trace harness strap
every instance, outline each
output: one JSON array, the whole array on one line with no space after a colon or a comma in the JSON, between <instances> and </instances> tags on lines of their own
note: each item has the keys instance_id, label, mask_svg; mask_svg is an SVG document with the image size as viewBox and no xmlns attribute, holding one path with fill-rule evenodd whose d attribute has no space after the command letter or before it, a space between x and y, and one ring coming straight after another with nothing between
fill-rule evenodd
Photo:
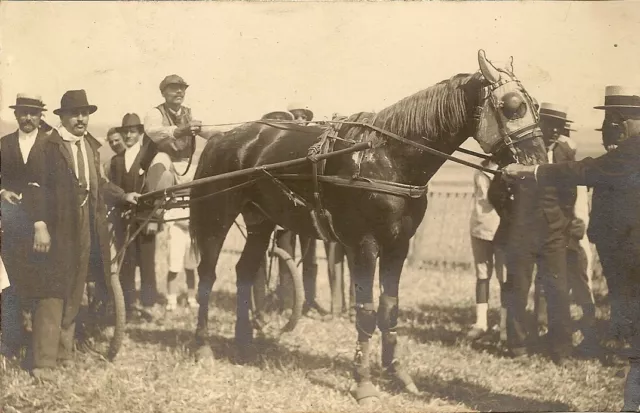
<instances>
[{"instance_id":1,"label":"harness strap","mask_svg":"<svg viewBox=\"0 0 640 413\"><path fill-rule=\"evenodd\" d=\"M320 182L324 182L338 186L360 189L393 195L407 197L415 199L420 198L428 192L428 185L421 186L417 186L398 183L393 182L361 177L357 179L340 177L341 176L329 176L325 175L316 177ZM296 174L277 174L273 176L282 180L307 180L312 179L312 175Z\"/></svg>"},{"instance_id":2,"label":"harness strap","mask_svg":"<svg viewBox=\"0 0 640 413\"><path fill-rule=\"evenodd\" d=\"M459 159L453 156L402 137L392 132L383 129L371 124L362 124L376 131L410 146L412 146L429 153L470 167L476 169L496 175L502 174L500 171L494 170Z\"/></svg>"}]
</instances>

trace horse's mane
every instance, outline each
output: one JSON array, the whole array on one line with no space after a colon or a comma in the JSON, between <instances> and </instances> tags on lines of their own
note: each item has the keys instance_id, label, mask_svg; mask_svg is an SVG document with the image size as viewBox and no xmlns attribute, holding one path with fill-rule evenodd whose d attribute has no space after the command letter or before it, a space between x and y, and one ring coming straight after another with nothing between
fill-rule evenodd
<instances>
[{"instance_id":1,"label":"horse's mane","mask_svg":"<svg viewBox=\"0 0 640 413\"><path fill-rule=\"evenodd\" d=\"M465 86L474 80L481 80L478 74L458 74L447 80L442 81L430 87L405 98L377 113L371 121L378 126L384 129L406 137L415 136L421 136L433 141L440 136L454 134L460 131L468 121L469 111Z\"/></svg>"}]
</instances>

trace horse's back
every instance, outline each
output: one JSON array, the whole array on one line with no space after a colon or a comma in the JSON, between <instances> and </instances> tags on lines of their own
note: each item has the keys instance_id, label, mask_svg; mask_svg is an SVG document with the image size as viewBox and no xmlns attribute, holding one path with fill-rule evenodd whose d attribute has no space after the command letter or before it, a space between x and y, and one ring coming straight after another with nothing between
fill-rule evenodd
<instances>
[{"instance_id":1,"label":"horse's back","mask_svg":"<svg viewBox=\"0 0 640 413\"><path fill-rule=\"evenodd\" d=\"M294 125L282 125L253 122L238 127L225 133L216 136L209 140L203 151L196 177L205 177L238 170L251 168L299 158L306 157L309 148L317 139L322 132L323 128Z\"/></svg>"}]
</instances>

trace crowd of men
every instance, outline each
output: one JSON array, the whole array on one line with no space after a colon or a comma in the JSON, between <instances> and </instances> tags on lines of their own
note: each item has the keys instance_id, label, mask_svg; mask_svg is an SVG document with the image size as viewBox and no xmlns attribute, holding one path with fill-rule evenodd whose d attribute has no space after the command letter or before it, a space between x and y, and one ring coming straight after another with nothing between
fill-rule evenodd
<instances>
[{"instance_id":1,"label":"crowd of men","mask_svg":"<svg viewBox=\"0 0 640 413\"><path fill-rule=\"evenodd\" d=\"M165 224L169 237L169 263L165 309L174 311L178 304L175 281L179 272L186 272L186 306L196 306L195 272L199 259L189 236L189 209L162 211L140 229L141 221L127 213L142 194L192 180L195 168L190 165L197 135L208 139L222 130L202 124L183 103L188 85L179 75L167 75L158 86L165 101L147 112L143 120L135 113L125 113L120 126L110 129L105 139L116 154L104 164L99 157L100 142L88 132L90 116L99 109L89 101L84 90L67 90L54 114L60 117L60 126L52 127L41 120L46 106L39 97L19 94L13 108L19 129L1 139L2 167L2 269L8 280L2 281L2 355L17 358L25 346L29 347L32 376L46 381L55 368L72 364L77 319L87 281L94 281L97 300L106 302L105 274L114 273L113 259L131 233L140 232L125 250L120 271L128 321L136 319L142 310L159 304L155 267L156 236ZM476 205L472 215L471 235L477 275L477 319L468 336L474 340L487 333L488 285L494 267L500 281L502 307L500 329L513 358L525 356L533 343L541 343L537 333L531 334L526 307L535 267L537 320L548 323L547 348L555 364L564 365L573 354L570 291L582 310L583 350L597 348L600 339L631 344L634 354L625 397L625 409L640 406L640 336L636 330L640 313L639 253L640 169L640 93L625 87L607 86L603 109L602 140L608 154L576 162L576 144L570 138L571 127L566 108L544 102L539 108L540 125L548 151L549 164L532 167L511 164L502 170L502 179L494 179L482 172L474 176ZM585 244L595 243L609 290L611 328L608 338L596 337L595 309ZM328 314L317 302L315 288L317 273L314 244L304 248L305 313ZM310 123L314 113L303 105L294 105L286 111L269 112L262 119ZM279 245L293 254L297 235L281 228L275 236ZM594 188L590 215L585 213L586 187ZM32 313L31 342L25 340L25 316ZM135 278L136 268L140 268L141 288L138 308ZM483 164L496 170L498 165L488 160ZM301 237L302 247L310 242Z\"/></svg>"},{"instance_id":2,"label":"crowd of men","mask_svg":"<svg viewBox=\"0 0 640 413\"><path fill-rule=\"evenodd\" d=\"M167 312L177 309L179 288L174 284L178 274L184 270L186 277L186 307L195 307L197 303L195 272L200 261L189 234L189 209L184 207L157 211L145 225L144 216L131 214L131 206L136 204L140 194L162 189L192 180L196 169L191 163L197 135L207 140L222 129L202 125L183 102L189 85L178 75L169 75L158 85L164 102L148 111L143 121L137 113L125 113L120 126L109 129L105 139L115 154L105 162L100 160L100 142L88 132L90 116L99 109L90 103L84 90L69 90L62 96L60 107L52 112L60 118L60 126L52 127L42 119L46 106L39 96L19 94L12 106L18 125L17 131L1 138L2 168L2 309L2 356L13 358L24 357L33 376L41 380L49 379L54 368L71 365L75 339L83 336L84 325L77 325L86 284L95 284L93 302L105 304L108 300L105 274L119 273L125 301L127 323L152 316L163 303ZM309 248L310 253L305 256L305 313L328 313L317 304L315 289L317 270L314 248ZM168 270L165 300L158 293L156 270L156 236L165 224L168 237ZM314 113L304 105L292 104L287 111L268 112L263 119L310 122ZM295 234L281 230L277 242L293 254ZM140 292L136 291L136 267L140 270ZM113 259L124 249L121 262ZM32 332L29 341L27 330Z\"/></svg>"}]
</instances>

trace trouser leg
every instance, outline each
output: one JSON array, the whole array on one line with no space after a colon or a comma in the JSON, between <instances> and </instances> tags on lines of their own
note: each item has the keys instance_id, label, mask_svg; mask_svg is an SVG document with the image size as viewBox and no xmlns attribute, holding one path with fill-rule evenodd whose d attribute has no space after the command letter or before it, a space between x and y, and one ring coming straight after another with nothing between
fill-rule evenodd
<instances>
[{"instance_id":1,"label":"trouser leg","mask_svg":"<svg viewBox=\"0 0 640 413\"><path fill-rule=\"evenodd\" d=\"M0 302L2 316L0 328L2 332L0 349L0 353L8 357L18 356L18 354L23 342L23 329L21 305L21 300L17 293L15 285L12 285L3 290L0 296Z\"/></svg>"},{"instance_id":2,"label":"trouser leg","mask_svg":"<svg viewBox=\"0 0 640 413\"><path fill-rule=\"evenodd\" d=\"M534 257L533 252L527 251L526 246L519 247L514 247L508 251L507 262L507 278L505 284L506 295L508 296L507 313L507 345L514 352L524 352L528 333L527 313L526 309L528 297L528 293L530 288L534 263Z\"/></svg>"},{"instance_id":3,"label":"trouser leg","mask_svg":"<svg viewBox=\"0 0 640 413\"><path fill-rule=\"evenodd\" d=\"M141 302L144 307L151 307L157 302L157 285L155 267L155 250L156 248L155 235L138 234L137 243L139 257L138 262L140 267L141 283Z\"/></svg>"},{"instance_id":4,"label":"trouser leg","mask_svg":"<svg viewBox=\"0 0 640 413\"><path fill-rule=\"evenodd\" d=\"M57 363L64 306L64 300L55 298L45 298L37 301L33 319L33 332L32 336L33 348L33 368L55 368Z\"/></svg>"},{"instance_id":5,"label":"trouser leg","mask_svg":"<svg viewBox=\"0 0 640 413\"><path fill-rule=\"evenodd\" d=\"M558 243L558 245L549 246L543 249L538 261L548 305L548 336L550 340L551 352L553 357L560 358L566 357L571 355L572 347L572 333L570 309L569 295L566 266L567 262L565 245Z\"/></svg>"},{"instance_id":6,"label":"trouser leg","mask_svg":"<svg viewBox=\"0 0 640 413\"><path fill-rule=\"evenodd\" d=\"M280 298L282 305L282 310L292 309L293 305L294 294L291 278L288 267L283 260L279 260L279 285L278 289ZM288 230L276 230L276 245L289 254L291 258L295 259L296 234Z\"/></svg>"},{"instance_id":7,"label":"trouser leg","mask_svg":"<svg viewBox=\"0 0 640 413\"><path fill-rule=\"evenodd\" d=\"M299 236L303 257L303 270L302 274L303 278L303 283L305 294L305 301L308 306L313 306L316 301L317 270L316 249L316 240L310 237L304 236Z\"/></svg>"}]
</instances>

